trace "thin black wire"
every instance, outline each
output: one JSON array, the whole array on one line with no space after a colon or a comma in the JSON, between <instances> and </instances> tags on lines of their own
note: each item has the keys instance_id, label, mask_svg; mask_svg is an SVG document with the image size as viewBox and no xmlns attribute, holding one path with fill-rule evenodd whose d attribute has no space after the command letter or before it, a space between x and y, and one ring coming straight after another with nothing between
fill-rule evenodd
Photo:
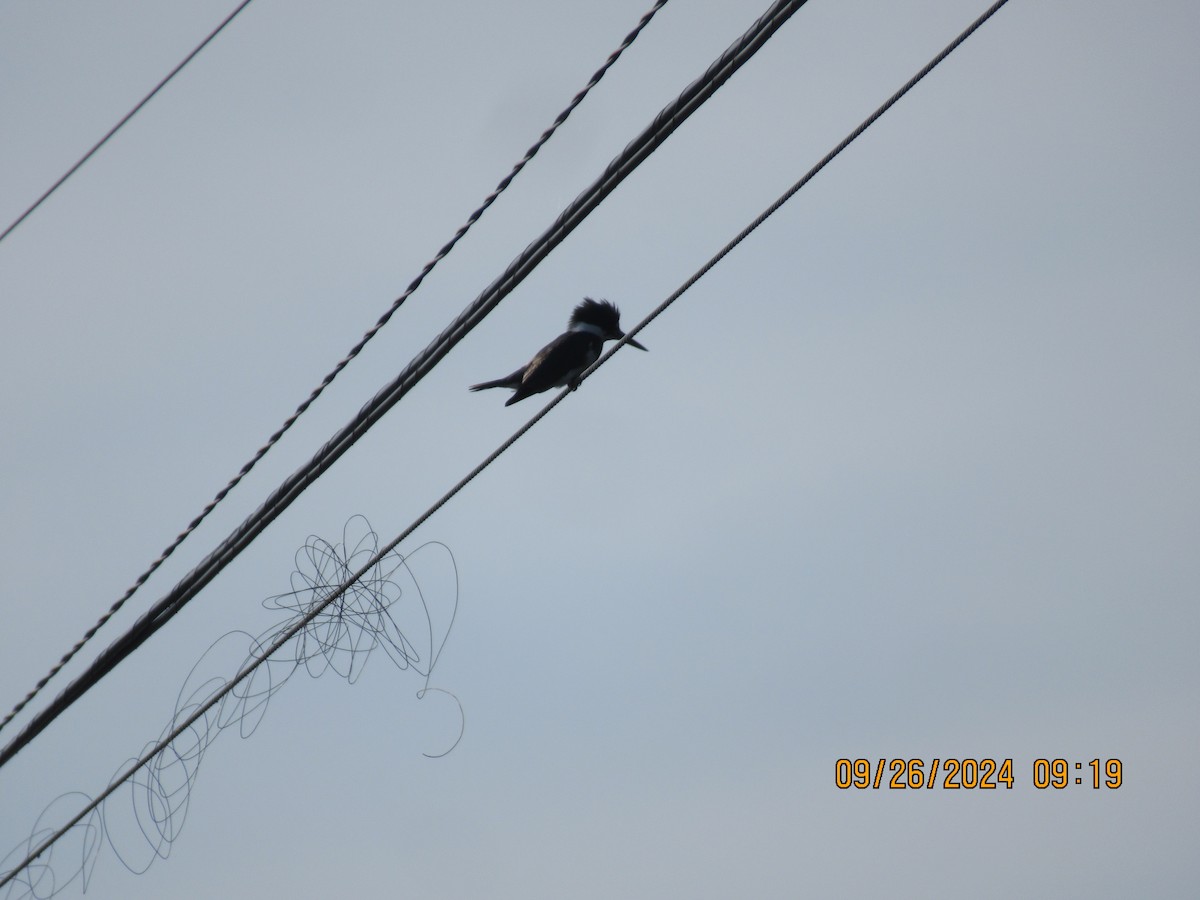
<instances>
[{"instance_id":1,"label":"thin black wire","mask_svg":"<svg viewBox=\"0 0 1200 900\"><path fill-rule=\"evenodd\" d=\"M0 888L89 814L108 796L185 731L226 695L303 629L327 607L338 599L469 483L497 459L574 390L568 387L562 391L387 545L344 582L328 597L282 634L262 655L136 762L119 778L69 822L48 838L16 868L0 877ZM739 244L777 211L818 173L1009 1L998 0L772 204L709 260L580 376L580 382L591 376L620 349L678 299Z\"/></svg>"},{"instance_id":2,"label":"thin black wire","mask_svg":"<svg viewBox=\"0 0 1200 900\"><path fill-rule=\"evenodd\" d=\"M163 88L186 66L241 12L247 7L252 0L243 0L224 20L173 69L136 105L29 207L0 234L1 242L73 175L123 127Z\"/></svg>"},{"instance_id":3,"label":"thin black wire","mask_svg":"<svg viewBox=\"0 0 1200 900\"><path fill-rule=\"evenodd\" d=\"M417 289L432 270L455 246L565 121L668 0L658 0L617 48L531 147L451 238L425 266L404 292L325 377L322 381L204 508L83 636L0 722L0 731L33 700L49 682L125 604L286 433L342 371L364 348L400 307Z\"/></svg>"},{"instance_id":4,"label":"thin black wire","mask_svg":"<svg viewBox=\"0 0 1200 900\"><path fill-rule=\"evenodd\" d=\"M422 351L305 465L288 477L262 505L118 639L94 659L85 672L68 686L0 751L1 767L51 722L187 604L204 587L417 383L603 201L616 187L769 40L782 24L808 0L776 0L772 7L670 104L623 150L600 177L565 209L553 225L525 249L433 342Z\"/></svg>"},{"instance_id":5,"label":"thin black wire","mask_svg":"<svg viewBox=\"0 0 1200 900\"><path fill-rule=\"evenodd\" d=\"M715 255L675 292L633 328L591 367L579 376L580 384L612 355L673 303L736 246L771 216L907 93L1006 4L1009 0L998 0L898 90L782 195L756 219Z\"/></svg>"}]
</instances>

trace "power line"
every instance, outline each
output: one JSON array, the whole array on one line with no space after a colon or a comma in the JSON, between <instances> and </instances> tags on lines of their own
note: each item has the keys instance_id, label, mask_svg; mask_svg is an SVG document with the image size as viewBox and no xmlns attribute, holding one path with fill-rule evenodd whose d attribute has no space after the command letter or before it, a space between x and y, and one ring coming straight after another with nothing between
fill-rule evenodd
<instances>
[{"instance_id":1,"label":"power line","mask_svg":"<svg viewBox=\"0 0 1200 900\"><path fill-rule=\"evenodd\" d=\"M1 242L13 231L93 156L98 151L185 67L240 13L247 7L252 0L244 0L178 64L139 102L123 117L94 145L79 159L30 206L0 234Z\"/></svg>"},{"instance_id":2,"label":"power line","mask_svg":"<svg viewBox=\"0 0 1200 900\"><path fill-rule=\"evenodd\" d=\"M482 215L508 187L525 166L549 140L668 0L658 0L618 47L536 141L450 239L427 264L391 306L322 380L310 394L187 526L173 540L123 594L0 722L0 731L18 715L145 583L290 429L350 362L356 357L416 290L440 261L445 258Z\"/></svg>"},{"instance_id":3,"label":"power line","mask_svg":"<svg viewBox=\"0 0 1200 900\"><path fill-rule=\"evenodd\" d=\"M485 469L489 466L572 392L568 387L562 391L404 530L334 591L276 639L259 657L130 767L103 792L70 821L40 845L16 868L0 877L1 888L95 809L113 792L184 732L333 603ZM580 382L591 376L621 348L678 299L739 244L777 211L827 165L1009 1L998 0L979 17L754 220L715 254L688 279L580 376Z\"/></svg>"},{"instance_id":4,"label":"power line","mask_svg":"<svg viewBox=\"0 0 1200 900\"><path fill-rule=\"evenodd\" d=\"M397 378L377 393L311 460L286 479L264 503L115 642L97 656L83 674L70 684L0 751L0 767L189 602L308 487L426 375L460 341L606 198L615 188L733 75L808 0L779 0L672 102L610 163L605 172L561 213L549 229L532 242L432 343L414 357Z\"/></svg>"},{"instance_id":5,"label":"power line","mask_svg":"<svg viewBox=\"0 0 1200 900\"><path fill-rule=\"evenodd\" d=\"M784 193L756 219L715 255L673 294L635 326L590 368L580 375L579 382L583 381L612 355L673 303L736 246L763 223L886 112L1006 4L1009 0L998 0L880 106Z\"/></svg>"}]
</instances>

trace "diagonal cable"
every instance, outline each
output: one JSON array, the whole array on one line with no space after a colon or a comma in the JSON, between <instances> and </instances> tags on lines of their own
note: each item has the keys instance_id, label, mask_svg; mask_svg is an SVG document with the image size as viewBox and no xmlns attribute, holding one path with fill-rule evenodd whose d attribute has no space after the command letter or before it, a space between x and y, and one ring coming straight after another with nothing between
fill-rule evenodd
<instances>
[{"instance_id":1,"label":"diagonal cable","mask_svg":"<svg viewBox=\"0 0 1200 900\"><path fill-rule=\"evenodd\" d=\"M579 376L580 383L589 376L612 355L671 305L752 232L762 224L810 181L827 165L863 133L1006 4L1009 0L997 0L991 6L839 143L740 233L727 244L678 289L628 332L588 369Z\"/></svg>"},{"instance_id":2,"label":"diagonal cable","mask_svg":"<svg viewBox=\"0 0 1200 900\"><path fill-rule=\"evenodd\" d=\"M260 507L118 639L96 657L85 672L72 682L0 751L0 767L189 602L303 492L415 385L603 201L617 186L764 45L783 23L808 0L777 0L764 15L655 118L653 122L619 154L600 177L564 210L552 226L533 242L433 342L422 351L306 464L287 478Z\"/></svg>"},{"instance_id":3,"label":"diagonal cable","mask_svg":"<svg viewBox=\"0 0 1200 900\"><path fill-rule=\"evenodd\" d=\"M185 67L240 13L247 7L252 0L244 0L144 97L30 206L0 233L1 242L13 231L75 173L145 106Z\"/></svg>"},{"instance_id":4,"label":"diagonal cable","mask_svg":"<svg viewBox=\"0 0 1200 900\"><path fill-rule=\"evenodd\" d=\"M543 418L573 391L568 387L562 391L397 536L335 590L282 634L232 680L135 762L71 820L44 841L16 868L0 875L0 889L98 807L123 783L165 749L268 659L298 634L327 607L335 602L376 565ZM592 375L632 338L677 300L740 243L777 211L818 173L1009 1L998 0L770 206L712 257L673 293L633 328L581 375L580 381Z\"/></svg>"},{"instance_id":5,"label":"diagonal cable","mask_svg":"<svg viewBox=\"0 0 1200 900\"><path fill-rule=\"evenodd\" d=\"M321 382L203 509L174 539L124 593L0 722L0 731L33 700L53 677L67 664L122 607L241 481L307 410L340 373L365 347L420 285L439 262L448 254L560 127L668 0L658 0L618 47L530 148L450 239L427 264L391 306L324 378Z\"/></svg>"}]
</instances>

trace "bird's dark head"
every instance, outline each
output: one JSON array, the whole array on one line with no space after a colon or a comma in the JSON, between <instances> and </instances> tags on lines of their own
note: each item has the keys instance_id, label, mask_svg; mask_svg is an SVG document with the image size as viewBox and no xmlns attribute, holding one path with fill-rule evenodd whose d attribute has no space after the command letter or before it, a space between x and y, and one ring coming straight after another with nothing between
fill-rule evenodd
<instances>
[{"instance_id":1,"label":"bird's dark head","mask_svg":"<svg viewBox=\"0 0 1200 900\"><path fill-rule=\"evenodd\" d=\"M620 327L620 313L616 305L606 300L597 301L586 297L573 311L569 323L569 331L589 331L596 334L606 340L617 340L625 336ZM644 351L647 349L635 340L631 339L626 343Z\"/></svg>"}]
</instances>

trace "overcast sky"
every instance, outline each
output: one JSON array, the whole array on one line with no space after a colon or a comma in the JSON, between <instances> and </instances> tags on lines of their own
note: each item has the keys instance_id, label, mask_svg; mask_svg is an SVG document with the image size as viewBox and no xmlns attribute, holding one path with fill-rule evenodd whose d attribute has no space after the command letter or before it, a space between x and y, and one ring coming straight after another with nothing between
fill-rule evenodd
<instances>
[{"instance_id":1,"label":"overcast sky","mask_svg":"<svg viewBox=\"0 0 1200 900\"><path fill-rule=\"evenodd\" d=\"M298 674L276 694L252 737L224 732L205 756L171 855L132 875L106 844L91 875L88 897L1039 897L1196 896L1200 818L1200 611L1200 230L1199 5L1188 1L1015 0L640 336L651 352L624 350L411 538L412 566L438 628L458 613L429 685L378 651L356 682ZM650 7L650 0L433 3L257 1L0 248L0 715L9 710L192 519L403 290ZM0 771L0 859L63 792L95 793L166 726L190 669L225 632L265 633L286 615L262 600L289 590L297 551L312 534L337 543L356 514L389 541L553 395L504 408L504 392L468 393L467 385L508 373L560 331L584 294L618 302L627 329L669 294L981 12L986 0L813 0L392 411L175 619ZM673 0L475 229L299 423L37 701L45 702L192 568L478 294L642 128L765 10L768 1ZM0 7L0 229L19 215L231 10L234 0L7 2ZM838 790L837 759L1013 759L1012 790ZM1081 762L1084 785L1038 790L1037 758ZM1120 789L1090 787L1091 759L1123 761ZM124 800L109 811L113 842L137 847ZM77 796L54 805L47 827L83 804Z\"/></svg>"}]
</instances>

